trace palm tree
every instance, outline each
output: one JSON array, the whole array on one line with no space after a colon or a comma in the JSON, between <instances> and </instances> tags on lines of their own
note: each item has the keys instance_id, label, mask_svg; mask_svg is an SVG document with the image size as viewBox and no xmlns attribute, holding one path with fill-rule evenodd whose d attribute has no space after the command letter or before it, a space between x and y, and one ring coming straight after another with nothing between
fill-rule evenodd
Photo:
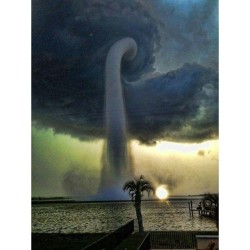
<instances>
[{"instance_id":1,"label":"palm tree","mask_svg":"<svg viewBox=\"0 0 250 250\"><path fill-rule=\"evenodd\" d=\"M142 176L138 179L131 180L125 183L123 187L123 190L128 192L134 202L134 204L136 212L137 220L138 220L139 232L142 233L144 232L143 225L141 210L141 197L143 196L143 192L146 191L148 194L149 196L150 192L154 193L154 188L150 182L144 179L142 175L140 175Z\"/></svg>"},{"instance_id":2,"label":"palm tree","mask_svg":"<svg viewBox=\"0 0 250 250\"><path fill-rule=\"evenodd\" d=\"M204 208L209 209L214 212L214 218L216 221L216 225L218 229L219 227L219 194L213 193L206 193L204 196L203 200L203 204Z\"/></svg>"}]
</instances>

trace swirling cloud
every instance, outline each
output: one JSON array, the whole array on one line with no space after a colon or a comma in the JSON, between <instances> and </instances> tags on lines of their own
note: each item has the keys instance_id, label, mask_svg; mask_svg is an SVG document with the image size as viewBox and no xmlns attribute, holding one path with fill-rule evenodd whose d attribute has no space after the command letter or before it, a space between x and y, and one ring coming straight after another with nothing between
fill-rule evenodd
<instances>
[{"instance_id":1,"label":"swirling cloud","mask_svg":"<svg viewBox=\"0 0 250 250\"><path fill-rule=\"evenodd\" d=\"M119 0L114 2L109 0L61 1L49 1L33 0L32 33L32 116L35 126L52 127L57 133L65 133L84 140L104 137L104 65L108 49L116 41L124 37L131 37L138 43L138 53L133 63L122 65L125 101L128 119L128 130L131 138L139 139L143 143L152 144L156 140L166 139L180 141L200 141L218 136L218 75L216 65L215 51L208 57L214 45L209 46L215 37L203 39L206 45L198 46L202 37L197 33L198 21L190 25L192 14L200 12L205 13L206 4L190 9L184 16L173 2L153 4L149 2ZM210 9L206 18L203 14L196 15L199 20L207 20L199 29L201 33L206 31L205 38L211 30L212 22L209 13L215 13ZM186 19L188 28L185 33L183 28L175 29L166 23L174 23L179 18L180 25ZM166 65L166 73L155 75L155 68L157 64ZM190 64L183 64L187 62L198 62L203 64L204 60L198 58L209 58L214 62L203 66L194 63ZM183 45L192 44L192 53ZM168 72L169 67L175 68L179 68ZM155 15L158 7L159 16ZM205 54L205 46L209 53ZM197 51L194 50L197 42ZM180 37L176 38L178 33Z\"/></svg>"},{"instance_id":2,"label":"swirling cloud","mask_svg":"<svg viewBox=\"0 0 250 250\"><path fill-rule=\"evenodd\" d=\"M196 64L185 64L182 68L148 80L143 84L136 88L131 88L131 92L127 96L127 107L130 124L131 133L144 143L154 143L154 141L164 139L174 141L183 141L198 142L207 139L212 139L218 137L218 74L212 70Z\"/></svg>"}]
</instances>

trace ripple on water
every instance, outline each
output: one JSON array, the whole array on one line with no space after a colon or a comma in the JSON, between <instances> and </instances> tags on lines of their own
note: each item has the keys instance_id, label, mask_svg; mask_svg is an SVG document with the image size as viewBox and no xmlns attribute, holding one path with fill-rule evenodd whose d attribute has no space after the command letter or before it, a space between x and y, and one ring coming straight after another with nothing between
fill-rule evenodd
<instances>
[{"instance_id":1,"label":"ripple on water","mask_svg":"<svg viewBox=\"0 0 250 250\"><path fill-rule=\"evenodd\" d=\"M65 233L87 233L110 232L118 228L126 223L130 220L136 217L133 204L131 203L99 203L97 204L89 203L83 204L41 204L32 206L32 232L37 233L56 233L60 232ZM188 231L203 230L210 231L217 230L216 226L213 220L204 217L202 218L195 214L193 218L189 218L189 214L187 201L168 203L164 202L143 202L142 207L143 221L145 230L159 231L168 230L190 230ZM138 230L137 223L135 223L135 230ZM195 206L199 204L194 204Z\"/></svg>"}]
</instances>

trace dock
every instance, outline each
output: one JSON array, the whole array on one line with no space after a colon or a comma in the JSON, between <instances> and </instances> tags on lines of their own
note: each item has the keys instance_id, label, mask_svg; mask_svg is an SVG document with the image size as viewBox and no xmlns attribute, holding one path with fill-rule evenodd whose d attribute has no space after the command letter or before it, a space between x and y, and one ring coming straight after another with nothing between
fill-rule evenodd
<instances>
[{"instance_id":1,"label":"dock","mask_svg":"<svg viewBox=\"0 0 250 250\"><path fill-rule=\"evenodd\" d=\"M188 202L189 209L189 213L190 217L193 217L194 216L194 212L197 212L200 216L211 217L212 219L213 215L213 211L211 209L205 208L205 207L201 205L201 201L198 207L197 208L193 208L193 204L192 200Z\"/></svg>"}]
</instances>

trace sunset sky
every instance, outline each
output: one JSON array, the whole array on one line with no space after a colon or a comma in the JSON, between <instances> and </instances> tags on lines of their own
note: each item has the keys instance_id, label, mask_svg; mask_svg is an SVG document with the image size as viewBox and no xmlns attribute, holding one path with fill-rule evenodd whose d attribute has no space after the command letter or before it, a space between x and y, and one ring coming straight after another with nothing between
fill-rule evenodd
<instances>
[{"instance_id":1,"label":"sunset sky","mask_svg":"<svg viewBox=\"0 0 250 250\"><path fill-rule=\"evenodd\" d=\"M122 0L114 2L109 0L77 1L42 1L34 0L32 8L32 196L81 196L85 199L91 199L96 193L100 180L102 150L105 139L104 116L104 64L108 50L114 42L124 37L133 37L138 44L138 54L131 65L122 64L122 74L127 119L128 135L130 140L134 171L137 177L142 174L156 185L165 184L171 195L199 194L206 192L218 192L218 10L217 1L203 0L128 1Z\"/></svg>"}]
</instances>

